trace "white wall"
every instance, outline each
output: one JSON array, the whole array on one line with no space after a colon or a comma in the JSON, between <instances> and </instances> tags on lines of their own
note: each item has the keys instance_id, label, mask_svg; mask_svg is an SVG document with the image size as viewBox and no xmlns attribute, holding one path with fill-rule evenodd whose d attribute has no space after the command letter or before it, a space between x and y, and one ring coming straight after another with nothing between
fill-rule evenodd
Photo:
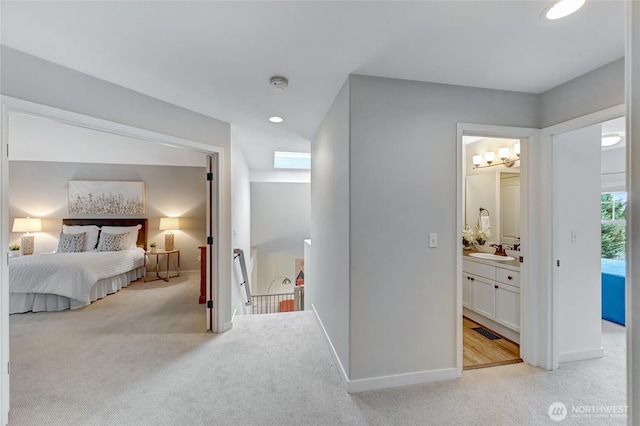
<instances>
[{"instance_id":1,"label":"white wall","mask_svg":"<svg viewBox=\"0 0 640 426\"><path fill-rule=\"evenodd\" d=\"M250 171L242 150L232 134L231 154L232 164L232 233L233 249L238 248L243 250L248 275L250 280L252 268L251 261L251 246L250 242L251 230L251 212ZM241 314L245 313L246 293L244 287L240 285L244 280L241 273L239 259L235 259L234 262L231 286L232 296L232 305L237 314ZM253 283L250 282L250 288L253 288Z\"/></svg>"},{"instance_id":2,"label":"white wall","mask_svg":"<svg viewBox=\"0 0 640 426\"><path fill-rule=\"evenodd\" d=\"M560 362L593 358L602 355L601 296L601 270L600 265L601 237L600 233L601 207L600 201L601 125L597 125L557 135L554 139L553 146L554 151L555 211L557 215L557 225L554 230L558 245L556 257L560 262L554 284L558 290L557 310L558 314L558 350Z\"/></svg>"},{"instance_id":3,"label":"white wall","mask_svg":"<svg viewBox=\"0 0 640 426\"><path fill-rule=\"evenodd\" d=\"M341 89L321 125L311 145L312 176L311 185L311 237L313 248L311 252L312 274L309 278L312 285L305 285L305 305L312 306L320 319L338 362L338 369L345 380L350 376L350 248L349 232L350 212L349 168L350 156L349 135L350 106L349 79Z\"/></svg>"},{"instance_id":4,"label":"white wall","mask_svg":"<svg viewBox=\"0 0 640 426\"><path fill-rule=\"evenodd\" d=\"M4 46L0 46L2 94L8 96L139 128L182 138L220 148L224 150L220 167L223 181L219 239L222 259L218 270L222 284L231 282L231 272L233 265L231 235L231 187L230 124L176 106L139 93ZM217 331L222 331L231 327L232 314L230 285L224 284L216 301L220 308L216 312Z\"/></svg>"},{"instance_id":5,"label":"white wall","mask_svg":"<svg viewBox=\"0 0 640 426\"><path fill-rule=\"evenodd\" d=\"M175 246L181 250L181 270L200 270L198 259L198 246L205 242L205 183L204 176L206 171L204 167L185 167L132 165L10 161L9 166L9 217L41 217L43 221L43 232L35 233L35 248L37 252L56 250L62 219L69 217L68 210L68 180L129 180L145 182L146 214L138 216L148 218L148 242L157 241L160 247L164 247L164 231L158 230L160 217L171 216L180 216L181 229L175 232ZM21 234L11 233L8 240L19 242ZM177 259L173 255L172 262L177 263ZM98 215L86 217L102 217ZM176 265L171 265L174 271Z\"/></svg>"}]
</instances>

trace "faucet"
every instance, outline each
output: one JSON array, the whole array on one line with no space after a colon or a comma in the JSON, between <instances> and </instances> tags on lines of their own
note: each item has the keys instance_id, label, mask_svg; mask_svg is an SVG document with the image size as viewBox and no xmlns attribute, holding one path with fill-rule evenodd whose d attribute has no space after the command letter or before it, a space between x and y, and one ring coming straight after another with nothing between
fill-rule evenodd
<instances>
[{"instance_id":1,"label":"faucet","mask_svg":"<svg viewBox=\"0 0 640 426\"><path fill-rule=\"evenodd\" d=\"M490 245L495 248L496 248L494 255L503 256L507 256L507 255L502 245L494 244Z\"/></svg>"}]
</instances>

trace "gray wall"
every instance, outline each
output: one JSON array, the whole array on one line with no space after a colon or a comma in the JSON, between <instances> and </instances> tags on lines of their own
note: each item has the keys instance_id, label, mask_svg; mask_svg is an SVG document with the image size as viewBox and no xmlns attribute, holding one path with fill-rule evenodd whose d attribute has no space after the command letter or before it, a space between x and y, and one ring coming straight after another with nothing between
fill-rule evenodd
<instances>
[{"instance_id":1,"label":"gray wall","mask_svg":"<svg viewBox=\"0 0 640 426\"><path fill-rule=\"evenodd\" d=\"M526 127L536 127L536 95L362 76L352 76L350 80L351 103L350 172L351 211L350 230L351 286L351 378L356 379L455 368L456 352L456 259L458 240L456 236L457 126L458 122ZM438 233L439 248L428 248L428 235L431 231Z\"/></svg>"},{"instance_id":2,"label":"gray wall","mask_svg":"<svg viewBox=\"0 0 640 426\"><path fill-rule=\"evenodd\" d=\"M321 320L337 356L341 373L349 377L350 365L350 294L349 209L350 204L349 173L350 150L349 141L349 81L347 80L323 121L311 145L312 155L311 206L311 237L312 241L311 260L312 268L311 285L305 288L305 304L314 308Z\"/></svg>"},{"instance_id":3,"label":"gray wall","mask_svg":"<svg viewBox=\"0 0 640 426\"><path fill-rule=\"evenodd\" d=\"M314 290L313 303L341 362L350 380L381 378L385 376L421 373L455 368L456 344L456 214L456 126L458 122L536 127L536 95L363 76L351 76L334 103L312 144L312 248L313 282L323 283ZM429 232L439 233L439 248L428 249Z\"/></svg>"},{"instance_id":4,"label":"gray wall","mask_svg":"<svg viewBox=\"0 0 640 426\"><path fill-rule=\"evenodd\" d=\"M9 165L9 212L10 218L30 216L43 218L43 232L36 235L36 251L51 251L56 249L63 218L74 217L68 214L68 180L125 180L144 181L146 194L146 214L139 216L149 218L148 242L156 241L160 247L164 247L164 231L158 231L159 219L170 214L179 214L181 222L181 229L175 232L175 246L181 250L181 270L200 270L197 246L205 242L205 168L189 167L115 165L76 163L33 162L11 161ZM10 233L10 242L19 241L21 234ZM102 216L82 216L88 218Z\"/></svg>"},{"instance_id":5,"label":"gray wall","mask_svg":"<svg viewBox=\"0 0 640 426\"><path fill-rule=\"evenodd\" d=\"M624 72L624 57L620 59L590 72L539 95L539 122L537 127L543 128L614 106L624 104L624 88L625 81Z\"/></svg>"}]
</instances>

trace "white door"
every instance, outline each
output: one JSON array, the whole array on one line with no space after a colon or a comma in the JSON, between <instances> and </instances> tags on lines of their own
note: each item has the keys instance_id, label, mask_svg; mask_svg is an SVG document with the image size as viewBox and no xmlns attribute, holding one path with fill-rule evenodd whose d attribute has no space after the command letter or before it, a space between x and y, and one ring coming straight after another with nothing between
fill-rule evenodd
<instances>
[{"instance_id":1,"label":"white door","mask_svg":"<svg viewBox=\"0 0 640 426\"><path fill-rule=\"evenodd\" d=\"M520 174L501 173L500 186L500 234L500 243L509 245L520 244L520 212L521 208L520 195Z\"/></svg>"},{"instance_id":2,"label":"white door","mask_svg":"<svg viewBox=\"0 0 640 426\"><path fill-rule=\"evenodd\" d=\"M473 310L491 319L495 319L495 282L476 276L472 276L473 290Z\"/></svg>"},{"instance_id":3,"label":"white door","mask_svg":"<svg viewBox=\"0 0 640 426\"><path fill-rule=\"evenodd\" d=\"M553 229L554 249L554 264L553 289L555 297L554 315L557 320L554 329L555 365L559 361L592 358L594 353L602 349L601 322L601 264L600 260L601 242L601 125L596 125L553 136L553 157L554 225Z\"/></svg>"},{"instance_id":4,"label":"white door","mask_svg":"<svg viewBox=\"0 0 640 426\"><path fill-rule=\"evenodd\" d=\"M495 320L499 323L509 328L519 332L520 330L520 288L500 283L496 283L498 287L495 291L496 302L495 315Z\"/></svg>"}]
</instances>

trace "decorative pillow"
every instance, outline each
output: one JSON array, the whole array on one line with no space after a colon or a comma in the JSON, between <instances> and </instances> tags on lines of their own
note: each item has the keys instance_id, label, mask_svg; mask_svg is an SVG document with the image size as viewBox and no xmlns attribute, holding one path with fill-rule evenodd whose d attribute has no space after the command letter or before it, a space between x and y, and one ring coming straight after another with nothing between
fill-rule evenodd
<instances>
[{"instance_id":1,"label":"decorative pillow","mask_svg":"<svg viewBox=\"0 0 640 426\"><path fill-rule=\"evenodd\" d=\"M57 250L58 253L69 253L82 252L84 249L87 232L82 232L84 233L70 234L61 233Z\"/></svg>"},{"instance_id":2,"label":"decorative pillow","mask_svg":"<svg viewBox=\"0 0 640 426\"><path fill-rule=\"evenodd\" d=\"M103 231L100 235L97 251L101 252L108 251L119 251L128 249L128 242L129 234L125 233L121 234L108 234Z\"/></svg>"},{"instance_id":3,"label":"decorative pillow","mask_svg":"<svg viewBox=\"0 0 640 426\"><path fill-rule=\"evenodd\" d=\"M127 241L127 245L125 249L135 249L137 246L138 232L140 228L141 230L142 225L137 225L133 226L103 226L101 229L103 233L114 234L128 234L129 237Z\"/></svg>"},{"instance_id":4,"label":"decorative pillow","mask_svg":"<svg viewBox=\"0 0 640 426\"><path fill-rule=\"evenodd\" d=\"M83 249L82 251L94 251L98 243L98 238L100 230L100 227L93 225L88 225L84 226L80 225L73 226L67 225L63 225L63 234L73 234L86 233L86 236Z\"/></svg>"}]
</instances>

